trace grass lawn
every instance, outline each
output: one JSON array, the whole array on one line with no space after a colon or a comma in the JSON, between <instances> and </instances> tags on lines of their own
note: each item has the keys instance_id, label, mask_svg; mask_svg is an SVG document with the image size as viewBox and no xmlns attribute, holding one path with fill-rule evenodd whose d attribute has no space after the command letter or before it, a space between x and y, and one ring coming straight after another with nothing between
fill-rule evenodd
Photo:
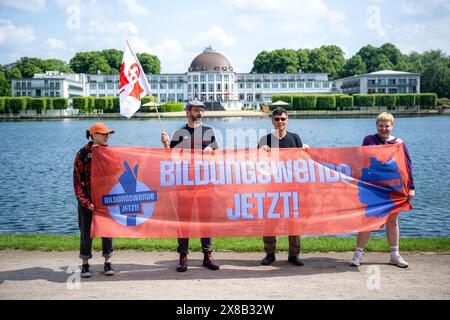
<instances>
[{"instance_id":1,"label":"grass lawn","mask_svg":"<svg viewBox=\"0 0 450 320\"><path fill-rule=\"evenodd\" d=\"M0 237L0 250L9 249L56 251L79 250L79 236L75 235L55 235L33 234L2 234ZM301 237L301 249L303 253L314 252L328 252L333 251L338 252L354 250L356 243L356 237L306 237ZM114 245L115 249L122 250L130 249L134 250L155 251L176 251L177 245L177 239L130 239L114 239ZM232 238L213 238L213 247L215 251L254 252L262 252L263 248L262 237L236 237ZM414 252L450 252L450 238L400 238L400 250ZM379 252L389 252L389 246L385 238L372 237L369 241L365 249L366 251ZM288 246L287 237L277 237L277 251L288 251ZM199 239L190 239L190 251L200 251L201 248ZM93 245L96 250L101 250L101 238L96 238Z\"/></svg>"}]
</instances>

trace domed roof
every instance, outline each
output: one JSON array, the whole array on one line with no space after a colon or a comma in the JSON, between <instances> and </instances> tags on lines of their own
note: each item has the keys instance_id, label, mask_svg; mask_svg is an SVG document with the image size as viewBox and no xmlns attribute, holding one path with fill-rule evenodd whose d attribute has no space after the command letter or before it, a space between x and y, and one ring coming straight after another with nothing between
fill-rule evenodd
<instances>
[{"instance_id":1,"label":"domed roof","mask_svg":"<svg viewBox=\"0 0 450 320\"><path fill-rule=\"evenodd\" d=\"M189 68L188 72L197 71L234 71L228 59L222 54L215 51L210 47L207 47L204 51L193 59Z\"/></svg>"}]
</instances>

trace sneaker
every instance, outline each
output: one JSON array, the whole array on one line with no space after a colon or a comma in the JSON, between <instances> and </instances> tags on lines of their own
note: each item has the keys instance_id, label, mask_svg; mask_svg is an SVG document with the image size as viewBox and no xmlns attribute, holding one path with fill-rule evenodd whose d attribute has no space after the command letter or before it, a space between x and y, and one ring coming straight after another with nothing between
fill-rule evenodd
<instances>
[{"instance_id":1,"label":"sneaker","mask_svg":"<svg viewBox=\"0 0 450 320\"><path fill-rule=\"evenodd\" d=\"M395 265L401 268L406 268L408 267L408 263L398 254L394 257L391 256L390 264L393 265Z\"/></svg>"},{"instance_id":2,"label":"sneaker","mask_svg":"<svg viewBox=\"0 0 450 320\"><path fill-rule=\"evenodd\" d=\"M267 254L263 260L262 258L261 264L264 265L269 265L274 262L276 261L275 254Z\"/></svg>"},{"instance_id":3,"label":"sneaker","mask_svg":"<svg viewBox=\"0 0 450 320\"><path fill-rule=\"evenodd\" d=\"M104 266L104 275L108 276L112 276L114 273L114 269L113 271L112 264L110 263L105 263Z\"/></svg>"},{"instance_id":4,"label":"sneaker","mask_svg":"<svg viewBox=\"0 0 450 320\"><path fill-rule=\"evenodd\" d=\"M289 257L288 258L288 262L289 262L297 266L303 266L304 264L301 259L297 256L291 256Z\"/></svg>"},{"instance_id":5,"label":"sneaker","mask_svg":"<svg viewBox=\"0 0 450 320\"><path fill-rule=\"evenodd\" d=\"M89 267L89 264L83 264L81 270L81 277L84 278L88 278L92 276L92 272L91 274Z\"/></svg>"},{"instance_id":6,"label":"sneaker","mask_svg":"<svg viewBox=\"0 0 450 320\"><path fill-rule=\"evenodd\" d=\"M351 262L350 265L353 266L360 266L361 263L363 258L363 254L360 252L355 252Z\"/></svg>"}]
</instances>

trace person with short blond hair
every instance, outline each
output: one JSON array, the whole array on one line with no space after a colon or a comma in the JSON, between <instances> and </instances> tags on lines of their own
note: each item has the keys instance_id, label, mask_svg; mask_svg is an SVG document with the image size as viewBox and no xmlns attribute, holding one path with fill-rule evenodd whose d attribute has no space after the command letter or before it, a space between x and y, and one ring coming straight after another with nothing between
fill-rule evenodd
<instances>
[{"instance_id":1,"label":"person with short blond hair","mask_svg":"<svg viewBox=\"0 0 450 320\"><path fill-rule=\"evenodd\" d=\"M406 145L401 139L391 135L394 125L394 118L392 114L388 112L383 112L377 116L376 121L377 134L366 136L363 141L363 146L391 144L402 143L406 158L408 174L410 179L410 183L408 187L410 200L415 196L415 189L410 156ZM388 220L386 224L386 237L389 243L391 251L391 255L390 264L395 265L401 268L406 268L409 264L399 255L399 238L398 213L392 215ZM357 244L354 255L351 262L351 266L359 266L362 260L363 252L365 246L372 232L368 231L358 233Z\"/></svg>"}]
</instances>

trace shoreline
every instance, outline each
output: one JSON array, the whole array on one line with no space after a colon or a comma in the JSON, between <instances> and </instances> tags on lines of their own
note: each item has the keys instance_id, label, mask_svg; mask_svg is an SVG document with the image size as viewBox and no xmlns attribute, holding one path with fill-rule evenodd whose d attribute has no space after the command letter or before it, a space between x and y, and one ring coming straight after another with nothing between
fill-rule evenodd
<instances>
[{"instance_id":1,"label":"shoreline","mask_svg":"<svg viewBox=\"0 0 450 320\"><path fill-rule=\"evenodd\" d=\"M294 111L288 110L289 116L294 118L298 117L317 118L363 118L375 116L384 111L388 111L395 116L403 117L426 116L434 116L439 115L446 116L450 116L450 110L430 109L415 111L409 111L387 110L383 108L376 110L344 110L340 111L328 110L316 110ZM15 114L1 115L0 120L49 120L72 119L120 119L125 120L126 118L118 113L104 113L102 114L58 115ZM211 118L242 117L249 117L266 118L270 116L270 112L248 110L236 111L215 111L205 110L206 117ZM161 118L185 118L185 111L167 112L160 113ZM141 113L137 112L131 119L158 119L157 113Z\"/></svg>"}]
</instances>

